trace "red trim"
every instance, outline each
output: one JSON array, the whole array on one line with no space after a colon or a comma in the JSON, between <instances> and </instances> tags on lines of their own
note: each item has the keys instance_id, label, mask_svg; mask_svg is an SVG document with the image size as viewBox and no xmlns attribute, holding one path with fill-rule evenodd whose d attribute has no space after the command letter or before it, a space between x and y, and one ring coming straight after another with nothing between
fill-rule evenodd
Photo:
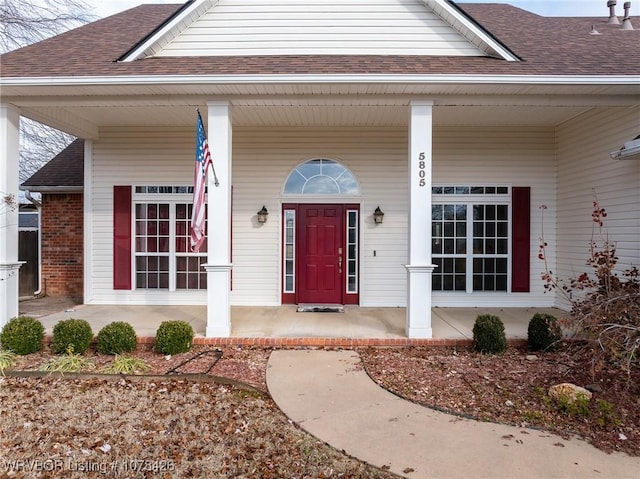
<instances>
[{"instance_id":1,"label":"red trim","mask_svg":"<svg viewBox=\"0 0 640 479\"><path fill-rule=\"evenodd\" d=\"M299 207L307 204L288 203L282 204L281 216L282 220L281 225L281 237L284 238L286 234L285 229L284 214L285 210L294 210L296 217L296 225L294 233L296 237L296 281L299 276L298 269L299 264L298 255L298 244L299 239L297 234L299 223ZM339 204L343 210L342 215L343 235L342 242L346 252L347 218L347 210L356 210L360 213L360 204ZM297 291L298 293L297 282L294 286L295 291L291 293L284 292L284 271L282 271L280 281L283 293L281 295L282 304L298 304ZM355 305L359 304L359 293L347 293L345 280L346 278L346 270L343 274L343 280L342 303ZM361 235L360 222L360 217L358 223L358 249L357 253L360 262L360 252L359 248ZM285 243L283 239L281 246L281 258L284 258L285 252ZM358 281L360 281L360 276L358 273ZM358 292L360 287L358 283Z\"/></svg>"},{"instance_id":2,"label":"red trim","mask_svg":"<svg viewBox=\"0 0 640 479\"><path fill-rule=\"evenodd\" d=\"M530 191L530 187L512 187L512 279L511 292L530 292L530 286Z\"/></svg>"},{"instance_id":3,"label":"red trim","mask_svg":"<svg viewBox=\"0 0 640 479\"><path fill-rule=\"evenodd\" d=\"M114 195L113 234L113 286L114 290L132 290L131 278L132 246L131 240L132 228L131 206L132 204L132 190L131 186L114 186L113 191Z\"/></svg>"}]
</instances>

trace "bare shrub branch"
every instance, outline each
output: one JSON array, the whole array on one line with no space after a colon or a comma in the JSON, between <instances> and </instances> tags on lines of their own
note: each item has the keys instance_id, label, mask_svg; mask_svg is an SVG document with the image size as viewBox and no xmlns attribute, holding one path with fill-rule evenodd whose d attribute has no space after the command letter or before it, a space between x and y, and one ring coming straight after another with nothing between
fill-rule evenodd
<instances>
[{"instance_id":1,"label":"bare shrub branch","mask_svg":"<svg viewBox=\"0 0 640 479\"><path fill-rule=\"evenodd\" d=\"M598 345L603 357L595 360L596 364L604 360L616 363L628 371L631 367L640 365L640 360L637 353L640 348L640 271L634 266L624 270L620 277L615 270L619 259L616 253L616 245L609 238L605 223L607 214L595 197L593 204L592 219L593 228L586 265L590 267L590 271L582 273L567 280L561 280L549 269L546 259L547 244L542 236L540 243L538 258L544 261L544 270L542 274L545 290L549 291L554 290L561 292L571 304L571 314L563 320L563 325L574 332L578 337ZM578 297L574 298L571 293L575 290L584 292Z\"/></svg>"}]
</instances>

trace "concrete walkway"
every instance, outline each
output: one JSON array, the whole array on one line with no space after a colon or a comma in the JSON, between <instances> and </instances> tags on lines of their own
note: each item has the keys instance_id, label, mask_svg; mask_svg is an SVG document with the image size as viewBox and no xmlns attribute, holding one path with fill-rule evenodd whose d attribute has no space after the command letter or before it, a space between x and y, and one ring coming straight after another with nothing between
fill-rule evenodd
<instances>
[{"instance_id":1,"label":"concrete walkway","mask_svg":"<svg viewBox=\"0 0 640 479\"><path fill-rule=\"evenodd\" d=\"M410 478L536 479L563 478L636 479L640 478L640 459L617 453L609 455L578 439L566 440L546 432L464 419L429 409L399 398L376 385L363 370L359 356L353 351L297 350L279 350L272 353L268 364L267 381L270 394L285 414L305 430L339 450L379 467L388 466L393 473Z\"/></svg>"},{"instance_id":2,"label":"concrete walkway","mask_svg":"<svg viewBox=\"0 0 640 479\"><path fill-rule=\"evenodd\" d=\"M345 313L299 313L295 304L273 307L231 306L231 336L237 338L358 338L405 339L406 308L395 308L344 306ZM79 304L64 298L42 298L20 301L20 314L38 318L44 326L46 333L50 335L57 322L71 318L88 320L96 334L104 326L114 321L130 322L139 337L154 337L160 322L168 320L180 320L190 323L198 337L205 335L207 313L206 306L184 305L105 305ZM480 314L497 314L504 322L506 335L510 339L522 339L527 337L528 322L536 312L544 312L560 317L564 312L551 308L432 308L433 338L438 339L471 340L474 320Z\"/></svg>"}]
</instances>

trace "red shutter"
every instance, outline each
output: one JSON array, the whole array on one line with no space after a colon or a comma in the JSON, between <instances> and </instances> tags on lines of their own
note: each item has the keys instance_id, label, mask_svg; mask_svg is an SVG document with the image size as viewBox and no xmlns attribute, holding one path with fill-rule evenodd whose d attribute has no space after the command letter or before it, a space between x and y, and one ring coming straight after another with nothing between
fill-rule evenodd
<instances>
[{"instance_id":1,"label":"red shutter","mask_svg":"<svg viewBox=\"0 0 640 479\"><path fill-rule=\"evenodd\" d=\"M511 292L530 292L530 231L530 187L512 187L512 281Z\"/></svg>"},{"instance_id":2,"label":"red shutter","mask_svg":"<svg viewBox=\"0 0 640 479\"><path fill-rule=\"evenodd\" d=\"M113 288L116 290L131 290L131 264L132 260L131 233L131 216L132 190L131 186L114 186L114 207L113 230L113 242L114 246L113 259Z\"/></svg>"}]
</instances>

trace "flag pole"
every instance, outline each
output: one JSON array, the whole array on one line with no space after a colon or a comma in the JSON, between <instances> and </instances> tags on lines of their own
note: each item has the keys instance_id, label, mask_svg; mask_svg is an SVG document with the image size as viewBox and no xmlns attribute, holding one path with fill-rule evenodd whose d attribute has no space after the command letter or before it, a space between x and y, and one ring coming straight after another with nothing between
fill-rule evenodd
<instances>
[{"instance_id":1,"label":"flag pole","mask_svg":"<svg viewBox=\"0 0 640 479\"><path fill-rule=\"evenodd\" d=\"M210 165L214 178L214 185L217 187L219 187L219 181L216 174L215 169L215 168L213 165L213 160L212 162L211 160ZM201 116L199 108L197 108L197 113L201 120Z\"/></svg>"},{"instance_id":2,"label":"flag pole","mask_svg":"<svg viewBox=\"0 0 640 479\"><path fill-rule=\"evenodd\" d=\"M214 178L214 185L217 187L219 187L219 183L215 170L214 165L213 167L213 162L211 162L211 167Z\"/></svg>"}]
</instances>

